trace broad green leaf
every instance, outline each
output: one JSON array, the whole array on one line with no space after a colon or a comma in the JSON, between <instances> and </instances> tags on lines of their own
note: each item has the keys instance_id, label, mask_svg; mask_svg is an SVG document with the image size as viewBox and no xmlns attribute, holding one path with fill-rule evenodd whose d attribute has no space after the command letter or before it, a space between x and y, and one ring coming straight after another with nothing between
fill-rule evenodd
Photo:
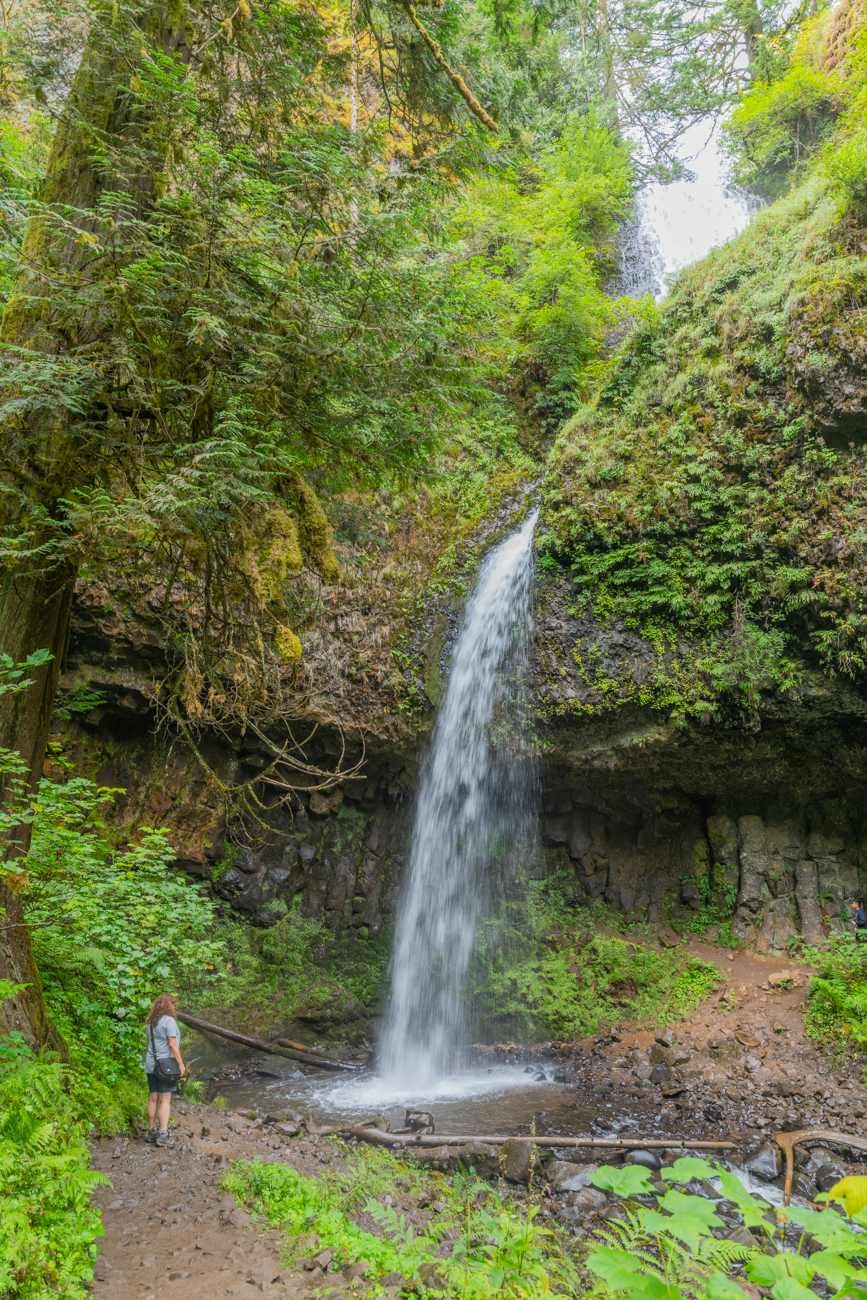
<instances>
[{"instance_id":1,"label":"broad green leaf","mask_svg":"<svg viewBox=\"0 0 867 1300\"><path fill-rule=\"evenodd\" d=\"M601 1246L595 1248L586 1261L587 1267L604 1281L612 1291L624 1293L631 1300L683 1300L680 1288L674 1285L668 1286L660 1280L637 1272L639 1261L627 1252Z\"/></svg>"},{"instance_id":2,"label":"broad green leaf","mask_svg":"<svg viewBox=\"0 0 867 1300\"><path fill-rule=\"evenodd\" d=\"M707 1286L707 1300L745 1300L745 1291L722 1272L714 1272L709 1279Z\"/></svg>"},{"instance_id":3,"label":"broad green leaf","mask_svg":"<svg viewBox=\"0 0 867 1300\"><path fill-rule=\"evenodd\" d=\"M694 1179L709 1179L715 1177L717 1172L706 1160L695 1157L684 1157L675 1161L672 1168L661 1170L661 1178L677 1183L686 1183Z\"/></svg>"},{"instance_id":4,"label":"broad green leaf","mask_svg":"<svg viewBox=\"0 0 867 1300\"><path fill-rule=\"evenodd\" d=\"M771 1293L775 1300L816 1300L816 1294L791 1276L774 1283L771 1289Z\"/></svg>"},{"instance_id":5,"label":"broad green leaf","mask_svg":"<svg viewBox=\"0 0 867 1300\"><path fill-rule=\"evenodd\" d=\"M704 1218L684 1213L677 1213L668 1218L668 1232L679 1240L684 1242L694 1254L698 1251L699 1243L711 1235L710 1227ZM721 1224L721 1219L716 1222Z\"/></svg>"},{"instance_id":6,"label":"broad green leaf","mask_svg":"<svg viewBox=\"0 0 867 1300\"><path fill-rule=\"evenodd\" d=\"M591 1183L598 1188L611 1191L614 1195L620 1198L652 1191L652 1181L650 1172L639 1166L632 1165L619 1168L600 1166L590 1177Z\"/></svg>"},{"instance_id":7,"label":"broad green leaf","mask_svg":"<svg viewBox=\"0 0 867 1300\"><path fill-rule=\"evenodd\" d=\"M812 1279L815 1271L811 1261L801 1256L786 1252L781 1252L772 1256L754 1256L748 1263L745 1270L750 1280L761 1286L771 1286L777 1282L792 1277L804 1284Z\"/></svg>"},{"instance_id":8,"label":"broad green leaf","mask_svg":"<svg viewBox=\"0 0 867 1300\"><path fill-rule=\"evenodd\" d=\"M736 1203L743 1214L745 1223L748 1227L755 1226L763 1222L765 1215L770 1207L767 1202L761 1201L751 1195L736 1176L730 1171L720 1169L719 1174L723 1190L728 1198Z\"/></svg>"},{"instance_id":9,"label":"broad green leaf","mask_svg":"<svg viewBox=\"0 0 867 1300\"><path fill-rule=\"evenodd\" d=\"M791 1205L787 1210L788 1217L805 1228L826 1248L837 1252L864 1251L864 1235L853 1232L851 1228L839 1214L831 1210L818 1211Z\"/></svg>"},{"instance_id":10,"label":"broad green leaf","mask_svg":"<svg viewBox=\"0 0 867 1300\"><path fill-rule=\"evenodd\" d=\"M839 1200L844 1201L847 1213L850 1217L855 1215L867 1208L867 1176L848 1176L837 1182L827 1193L828 1202Z\"/></svg>"},{"instance_id":11,"label":"broad green leaf","mask_svg":"<svg viewBox=\"0 0 867 1300\"><path fill-rule=\"evenodd\" d=\"M706 1198L683 1193L675 1190L669 1190L661 1203L661 1208L673 1214L684 1213L710 1226L721 1227L724 1223L715 1212L714 1204Z\"/></svg>"},{"instance_id":12,"label":"broad green leaf","mask_svg":"<svg viewBox=\"0 0 867 1300\"><path fill-rule=\"evenodd\" d=\"M848 1279L858 1280L867 1285L867 1272L857 1269L838 1252L826 1250L813 1253L810 1257L809 1262L815 1273L824 1276L830 1285L838 1288L843 1287ZM864 1251L863 1244L860 1251Z\"/></svg>"}]
</instances>

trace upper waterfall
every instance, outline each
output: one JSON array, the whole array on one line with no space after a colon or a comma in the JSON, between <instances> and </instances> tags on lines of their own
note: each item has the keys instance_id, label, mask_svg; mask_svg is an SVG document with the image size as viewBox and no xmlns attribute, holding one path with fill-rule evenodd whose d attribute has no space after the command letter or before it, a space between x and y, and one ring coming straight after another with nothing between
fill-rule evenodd
<instances>
[{"instance_id":1,"label":"upper waterfall","mask_svg":"<svg viewBox=\"0 0 867 1300\"><path fill-rule=\"evenodd\" d=\"M525 735L526 666L532 631L533 534L539 511L533 511L522 527L487 555L466 609L445 693L422 774L407 876L399 906L392 967L392 988L381 1052L381 1074L394 1085L431 1083L447 1071L450 1058L471 1028L462 987L470 968L478 924L489 917L493 897L515 879L521 857L535 840L536 792Z\"/></svg>"},{"instance_id":2,"label":"upper waterfall","mask_svg":"<svg viewBox=\"0 0 867 1300\"><path fill-rule=\"evenodd\" d=\"M620 291L635 297L648 293L657 298L664 297L672 276L738 234L762 206L760 199L730 182L713 133L709 136L705 126L699 122L683 135L681 149L692 177L668 184L652 183L639 192L634 203L632 219L625 224L622 234L619 285Z\"/></svg>"}]
</instances>

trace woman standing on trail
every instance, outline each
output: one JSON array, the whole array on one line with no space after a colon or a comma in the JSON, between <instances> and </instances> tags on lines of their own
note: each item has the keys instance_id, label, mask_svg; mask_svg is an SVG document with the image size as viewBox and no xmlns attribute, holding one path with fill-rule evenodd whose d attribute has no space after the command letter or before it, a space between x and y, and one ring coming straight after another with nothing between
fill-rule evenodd
<instances>
[{"instance_id":1,"label":"woman standing on trail","mask_svg":"<svg viewBox=\"0 0 867 1300\"><path fill-rule=\"evenodd\" d=\"M148 1016L146 1026L148 1042L144 1065L149 1089L147 1142L163 1148L173 1148L175 1144L168 1131L170 1115L171 1094L177 1090L178 1081L186 1069L179 1050L180 1030L174 1016L178 999L165 993L156 999Z\"/></svg>"}]
</instances>

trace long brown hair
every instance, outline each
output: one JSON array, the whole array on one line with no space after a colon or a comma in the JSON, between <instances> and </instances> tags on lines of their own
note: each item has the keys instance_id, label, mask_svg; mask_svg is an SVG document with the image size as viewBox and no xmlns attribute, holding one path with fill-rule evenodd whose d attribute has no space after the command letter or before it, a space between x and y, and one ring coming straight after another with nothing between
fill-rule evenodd
<instances>
[{"instance_id":1,"label":"long brown hair","mask_svg":"<svg viewBox=\"0 0 867 1300\"><path fill-rule=\"evenodd\" d=\"M155 1028L163 1016L173 1016L178 1002L178 998L172 995L164 994L156 998L153 1005L146 1022Z\"/></svg>"}]
</instances>

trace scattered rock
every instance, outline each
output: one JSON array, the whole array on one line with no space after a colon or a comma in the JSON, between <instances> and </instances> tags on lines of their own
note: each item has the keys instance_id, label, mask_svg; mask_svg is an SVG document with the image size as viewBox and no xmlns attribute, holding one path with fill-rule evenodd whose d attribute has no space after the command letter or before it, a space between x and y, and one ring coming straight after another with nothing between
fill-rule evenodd
<instances>
[{"instance_id":1,"label":"scattered rock","mask_svg":"<svg viewBox=\"0 0 867 1300\"><path fill-rule=\"evenodd\" d=\"M628 1152L624 1158L624 1164L630 1164L642 1167L651 1170L658 1170L661 1166L661 1162L658 1154L649 1150L639 1149L635 1149Z\"/></svg>"},{"instance_id":2,"label":"scattered rock","mask_svg":"<svg viewBox=\"0 0 867 1300\"><path fill-rule=\"evenodd\" d=\"M676 1041L676 1035L669 1026L656 1036L655 1042L669 1049Z\"/></svg>"},{"instance_id":3,"label":"scattered rock","mask_svg":"<svg viewBox=\"0 0 867 1300\"><path fill-rule=\"evenodd\" d=\"M364 1278L372 1266L369 1261L362 1260L349 1266L343 1270L343 1277L350 1283L357 1279Z\"/></svg>"},{"instance_id":4,"label":"scattered rock","mask_svg":"<svg viewBox=\"0 0 867 1300\"><path fill-rule=\"evenodd\" d=\"M847 1167L841 1163L830 1162L821 1166L815 1176L815 1184L819 1191L828 1192L839 1181L847 1175Z\"/></svg>"},{"instance_id":5,"label":"scattered rock","mask_svg":"<svg viewBox=\"0 0 867 1300\"><path fill-rule=\"evenodd\" d=\"M532 1145L530 1141L512 1138L501 1145L499 1155L499 1163L500 1171L507 1180L527 1185L530 1180L533 1166L532 1153Z\"/></svg>"},{"instance_id":6,"label":"scattered rock","mask_svg":"<svg viewBox=\"0 0 867 1300\"><path fill-rule=\"evenodd\" d=\"M795 1172L793 1176L792 1187L792 1194L808 1201L815 1202L817 1194L817 1188L806 1174L799 1172Z\"/></svg>"},{"instance_id":7,"label":"scattered rock","mask_svg":"<svg viewBox=\"0 0 867 1300\"><path fill-rule=\"evenodd\" d=\"M580 1164L554 1160L545 1168L545 1177L550 1186L557 1192L573 1192L590 1186L590 1175L597 1169L595 1164Z\"/></svg>"},{"instance_id":8,"label":"scattered rock","mask_svg":"<svg viewBox=\"0 0 867 1300\"><path fill-rule=\"evenodd\" d=\"M658 939L661 946L665 948L676 948L681 942L679 935L670 928L664 928L659 932Z\"/></svg>"},{"instance_id":9,"label":"scattered rock","mask_svg":"<svg viewBox=\"0 0 867 1300\"><path fill-rule=\"evenodd\" d=\"M228 1215L228 1221L233 1227L240 1228L248 1226L252 1223L252 1218L247 1212L240 1208L235 1208Z\"/></svg>"},{"instance_id":10,"label":"scattered rock","mask_svg":"<svg viewBox=\"0 0 867 1300\"><path fill-rule=\"evenodd\" d=\"M668 1064L658 1064L653 1067L649 1077L652 1084L669 1084L673 1078L671 1068Z\"/></svg>"},{"instance_id":11,"label":"scattered rock","mask_svg":"<svg viewBox=\"0 0 867 1300\"><path fill-rule=\"evenodd\" d=\"M751 1173L764 1181L769 1182L776 1178L781 1174L783 1167L783 1155L781 1149L774 1143L764 1143L748 1156L744 1163L745 1168Z\"/></svg>"},{"instance_id":12,"label":"scattered rock","mask_svg":"<svg viewBox=\"0 0 867 1300\"><path fill-rule=\"evenodd\" d=\"M799 988L801 983L800 973L796 970L790 970L786 969L771 974L768 978L768 985L772 988Z\"/></svg>"},{"instance_id":13,"label":"scattered rock","mask_svg":"<svg viewBox=\"0 0 867 1300\"><path fill-rule=\"evenodd\" d=\"M733 1229L726 1234L726 1239L743 1246L758 1250L759 1248L759 1241L750 1230L742 1226ZM749 1290L755 1290L753 1287ZM742 1288L746 1291L746 1287Z\"/></svg>"},{"instance_id":14,"label":"scattered rock","mask_svg":"<svg viewBox=\"0 0 867 1300\"><path fill-rule=\"evenodd\" d=\"M299 1254L306 1253L317 1250L321 1244L321 1239L318 1233L312 1232L300 1234L295 1241L295 1249Z\"/></svg>"},{"instance_id":15,"label":"scattered rock","mask_svg":"<svg viewBox=\"0 0 867 1300\"><path fill-rule=\"evenodd\" d=\"M474 1142L458 1149L457 1155L460 1161L464 1166L474 1168L478 1177L487 1178L497 1170L499 1165L499 1153L496 1146L479 1142Z\"/></svg>"}]
</instances>

